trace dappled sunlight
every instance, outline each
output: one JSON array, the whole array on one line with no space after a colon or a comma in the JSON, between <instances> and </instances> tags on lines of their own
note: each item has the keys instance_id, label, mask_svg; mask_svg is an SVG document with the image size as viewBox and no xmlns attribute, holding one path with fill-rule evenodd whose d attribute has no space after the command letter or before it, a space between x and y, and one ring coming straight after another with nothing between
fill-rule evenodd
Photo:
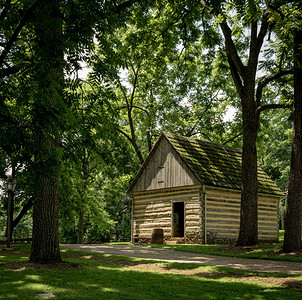
<instances>
[{"instance_id":1,"label":"dappled sunlight","mask_svg":"<svg viewBox=\"0 0 302 300\"><path fill-rule=\"evenodd\" d=\"M13 272L0 270L0 274L3 284L1 284L1 294L4 298L31 299L40 293L51 293L58 297L73 299L91 298L92 299L112 299L116 298L123 299L168 299L176 295L178 298L195 299L200 298L201 291L204 299L222 299L221 290L226 299L242 299L246 298L259 299L263 299L282 298L282 295L289 293L292 300L300 294L293 291L285 291L279 287L264 285L257 281L252 281L247 278L242 279L239 283L231 274L220 274L212 270L208 270L204 267L199 266L200 270L178 270L181 272L197 272L188 275L182 274L176 274L166 266L165 270L160 271L160 266L154 266L154 264L147 265L141 262L134 263L140 269L135 269L131 264L124 266L114 265L113 261L106 262L90 259L82 258L83 264L83 268L75 270L33 270L26 270L17 273Z\"/></svg>"},{"instance_id":2,"label":"dappled sunlight","mask_svg":"<svg viewBox=\"0 0 302 300\"><path fill-rule=\"evenodd\" d=\"M243 270L249 270L265 272L274 272L283 273L302 274L302 269L300 264L292 262L263 260L253 259L248 259L236 257L201 254L190 252L173 251L160 248L154 248L137 245L60 245L62 247L73 250L80 249L78 250L102 254L108 254L118 256L123 256L135 258L147 259L155 261L162 261L180 263L186 263L211 266L215 266L229 268L233 268Z\"/></svg>"},{"instance_id":3,"label":"dappled sunlight","mask_svg":"<svg viewBox=\"0 0 302 300\"><path fill-rule=\"evenodd\" d=\"M38 275L26 275L25 278L31 280L35 280L36 281L41 280L41 277Z\"/></svg>"},{"instance_id":4,"label":"dappled sunlight","mask_svg":"<svg viewBox=\"0 0 302 300\"><path fill-rule=\"evenodd\" d=\"M101 289L104 293L105 292L117 293L117 290L115 289L109 288L105 288L105 287Z\"/></svg>"}]
</instances>

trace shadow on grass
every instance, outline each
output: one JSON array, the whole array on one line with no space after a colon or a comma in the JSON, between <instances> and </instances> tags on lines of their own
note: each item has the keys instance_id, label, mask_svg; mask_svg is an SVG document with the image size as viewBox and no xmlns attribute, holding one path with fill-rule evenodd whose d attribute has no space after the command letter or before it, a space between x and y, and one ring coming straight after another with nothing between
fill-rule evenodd
<instances>
[{"instance_id":1,"label":"shadow on grass","mask_svg":"<svg viewBox=\"0 0 302 300\"><path fill-rule=\"evenodd\" d=\"M300 299L301 293L295 291L253 282L243 281L239 282L226 277L220 278L209 278L201 276L187 276L179 274L164 273L158 272L147 272L140 270L127 269L120 267L112 263L95 260L84 262L80 268L69 270L25 270L13 271L5 270L0 267L0 276L1 280L0 291L0 299L7 299L11 298L22 299L32 299L41 293L52 293L56 296L63 299L171 299L176 297L182 299ZM77 262L80 260L71 260Z\"/></svg>"}]
</instances>

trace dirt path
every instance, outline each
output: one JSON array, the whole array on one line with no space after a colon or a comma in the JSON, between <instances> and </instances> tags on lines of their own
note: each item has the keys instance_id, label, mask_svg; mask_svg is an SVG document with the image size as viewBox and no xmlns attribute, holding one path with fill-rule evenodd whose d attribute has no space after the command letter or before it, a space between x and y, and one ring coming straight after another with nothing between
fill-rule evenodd
<instances>
[{"instance_id":1,"label":"dirt path","mask_svg":"<svg viewBox=\"0 0 302 300\"><path fill-rule=\"evenodd\" d=\"M249 259L229 257L209 255L169 250L165 249L153 248L137 245L92 245L65 244L59 246L63 249L77 250L119 256L133 257L153 260L158 261L162 261L184 263L193 263L201 265L224 267L237 269L266 272L273 272L293 274L297 274L302 275L302 263L283 261L274 261L255 259Z\"/></svg>"}]
</instances>

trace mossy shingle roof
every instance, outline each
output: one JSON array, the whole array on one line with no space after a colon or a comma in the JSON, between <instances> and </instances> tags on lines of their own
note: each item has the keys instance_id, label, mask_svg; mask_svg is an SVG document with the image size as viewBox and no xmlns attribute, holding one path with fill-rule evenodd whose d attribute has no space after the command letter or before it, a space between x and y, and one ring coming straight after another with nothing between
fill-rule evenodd
<instances>
[{"instance_id":1,"label":"mossy shingle roof","mask_svg":"<svg viewBox=\"0 0 302 300\"><path fill-rule=\"evenodd\" d=\"M242 150L221 145L181 136L165 132L163 134L170 142L173 147L201 182L203 184L211 186L221 187L239 190L241 189L241 158ZM258 166L258 192L261 193L277 195L282 197L282 192L269 176Z\"/></svg>"}]
</instances>

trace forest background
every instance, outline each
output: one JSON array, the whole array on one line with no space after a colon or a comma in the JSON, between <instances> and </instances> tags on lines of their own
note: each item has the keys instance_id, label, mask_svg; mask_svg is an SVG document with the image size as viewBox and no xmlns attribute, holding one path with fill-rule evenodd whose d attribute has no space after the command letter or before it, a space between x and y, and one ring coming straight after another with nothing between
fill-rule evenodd
<instances>
[{"instance_id":1,"label":"forest background","mask_svg":"<svg viewBox=\"0 0 302 300\"><path fill-rule=\"evenodd\" d=\"M172 132L234 147L242 147L242 109L229 66L222 32L218 28L219 16L215 17L198 1L123 1L48 1L60 7L60 13L46 21L36 13L37 8L47 7L47 1L1 1L1 70L0 75L1 113L0 178L4 183L10 175L17 180L17 188L14 194L14 238L29 237L32 233L32 208L37 192L38 159L45 151L45 137L59 142L52 161L59 161L59 213L60 241L65 243L107 241L130 238L131 200L125 193L130 182L162 131ZM293 19L301 13L294 1L270 1L270 8L267 1L225 1L223 9L228 16L234 42L243 61L247 60L251 32L249 22L260 17L263 7L270 9L270 24L257 66L257 83L279 70L289 70L293 68L293 28L287 17L291 14ZM283 190L289 179L293 121L292 106L294 94L293 75L289 73L265 85L262 96L262 106L277 108L261 112L257 141L258 163ZM7 202L6 193L2 190L0 208L0 240L5 238ZM45 65L41 64L54 49L58 49L58 60ZM56 96L44 105L40 98L43 90ZM83 65L89 66L89 73L84 80L79 74ZM41 171L46 174L51 174L50 165L45 164ZM232 118L226 118L226 112L232 108L235 112ZM59 32L58 36L50 40L51 30ZM61 74L53 67L58 65L64 70ZM50 74L54 74L60 79L55 83ZM41 52L46 43L49 48ZM45 88L42 83L51 82ZM52 130L44 124L50 123Z\"/></svg>"}]
</instances>

